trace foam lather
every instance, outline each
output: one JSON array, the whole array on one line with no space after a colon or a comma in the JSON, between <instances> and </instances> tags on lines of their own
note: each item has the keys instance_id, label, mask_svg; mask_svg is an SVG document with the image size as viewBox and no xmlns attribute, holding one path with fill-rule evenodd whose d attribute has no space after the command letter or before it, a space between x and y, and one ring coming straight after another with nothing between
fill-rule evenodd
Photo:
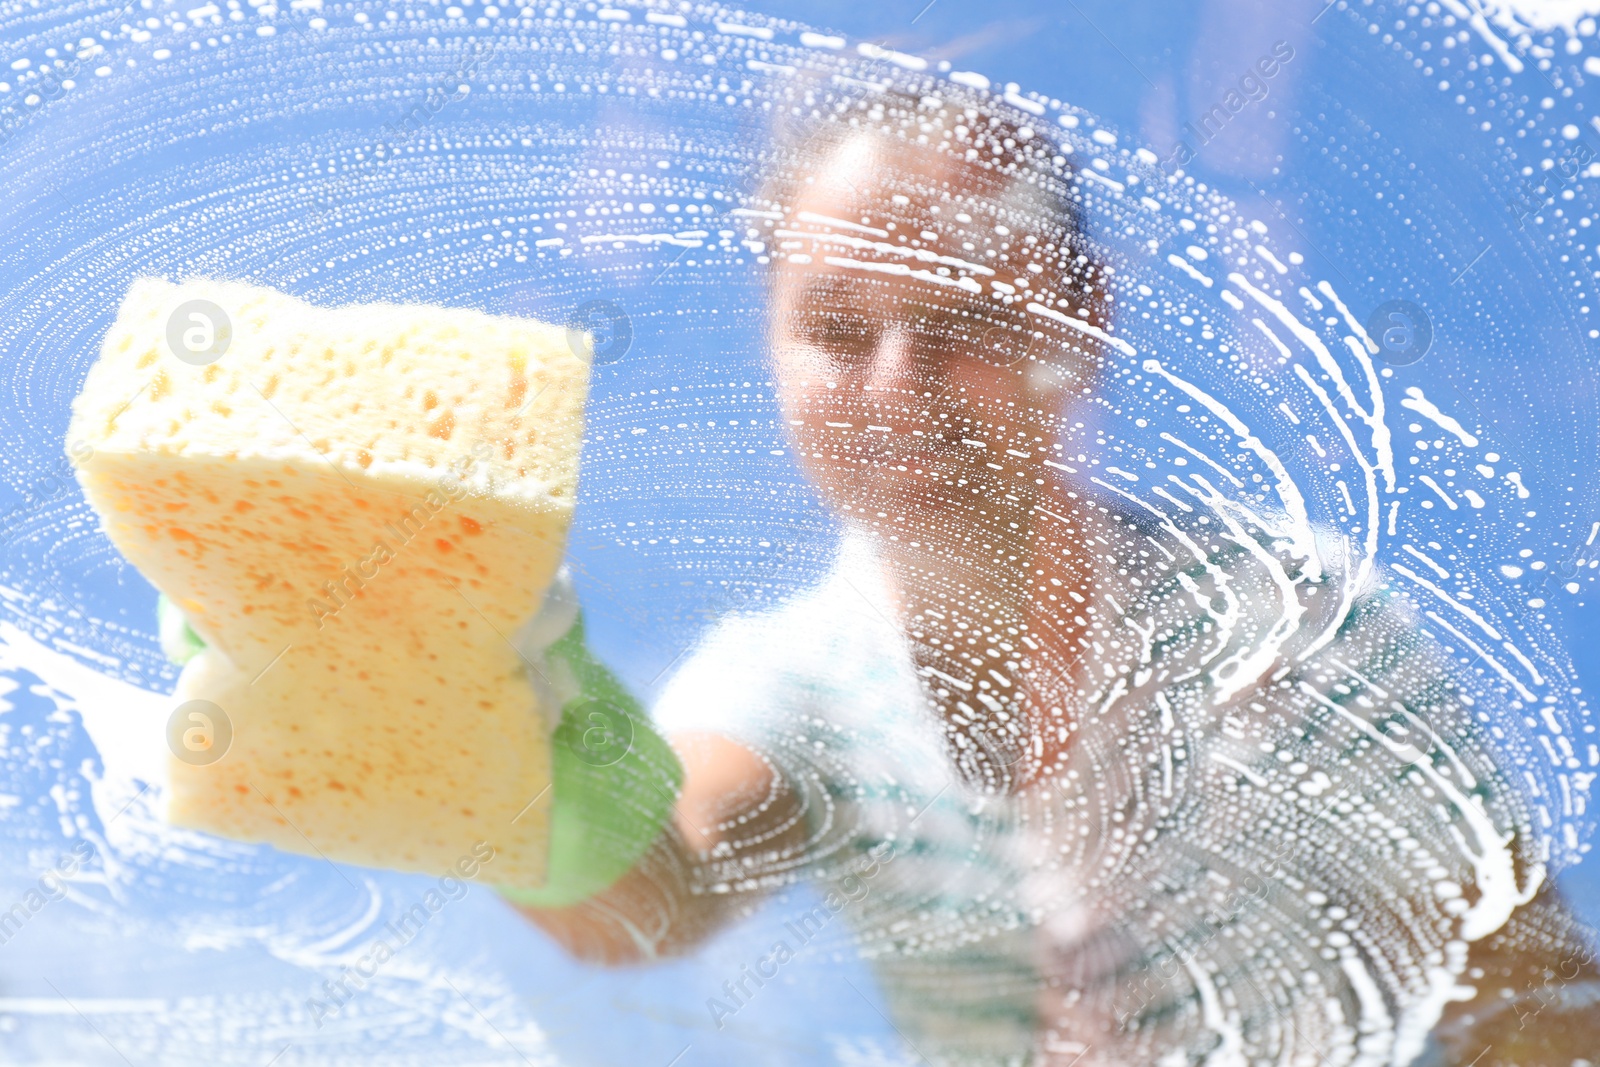
<instances>
[{"instance_id":1,"label":"foam lather","mask_svg":"<svg viewBox=\"0 0 1600 1067\"><path fill-rule=\"evenodd\" d=\"M174 746L168 816L176 824L334 860L435 873L487 842L495 847L495 882L539 888L547 876L549 804L532 802L552 783L551 733L560 710L541 706L528 666L510 640L537 609L560 561L574 502L589 366L586 340L560 326L467 310L380 304L323 309L271 290L232 281L134 282L73 407L69 440L90 445L76 454L78 477L111 542L168 597L197 636L178 682L173 704L204 699L222 711L233 733L221 758L203 759Z\"/></svg>"}]
</instances>

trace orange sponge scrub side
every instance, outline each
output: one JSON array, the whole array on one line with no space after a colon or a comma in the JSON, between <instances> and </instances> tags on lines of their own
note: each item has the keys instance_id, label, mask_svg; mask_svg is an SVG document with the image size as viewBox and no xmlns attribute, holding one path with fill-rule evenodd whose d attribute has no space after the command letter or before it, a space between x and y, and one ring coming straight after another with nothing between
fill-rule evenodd
<instances>
[{"instance_id":1,"label":"orange sponge scrub side","mask_svg":"<svg viewBox=\"0 0 1600 1067\"><path fill-rule=\"evenodd\" d=\"M336 860L403 870L439 871L486 842L495 848L494 882L532 887L543 884L547 854L547 804L528 805L550 785L552 709L541 708L526 665L509 640L538 607L559 563L574 503L589 369L587 339L558 326L467 310L380 304L323 309L265 288L235 282L141 280L133 284L72 409L78 478L116 548L180 609L207 646L182 672L174 700L213 703L232 729L226 752L213 761L173 756L169 816L175 824Z\"/></svg>"}]
</instances>

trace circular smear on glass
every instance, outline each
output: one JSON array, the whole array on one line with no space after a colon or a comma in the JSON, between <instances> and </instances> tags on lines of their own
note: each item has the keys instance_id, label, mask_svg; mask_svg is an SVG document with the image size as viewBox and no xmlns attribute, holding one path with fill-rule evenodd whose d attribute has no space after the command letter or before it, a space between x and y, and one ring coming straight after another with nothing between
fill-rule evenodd
<instances>
[{"instance_id":1,"label":"circular smear on glass","mask_svg":"<svg viewBox=\"0 0 1600 1067\"><path fill-rule=\"evenodd\" d=\"M20 22L5 119L7 475L6 613L8 856L35 866L69 856L94 878L29 923L59 923L63 945L95 945L97 1005L145 997L147 1014L95 1009L102 1039L160 1059L294 1048L292 1062L607 1054L623 1038L739 1060L742 1019L790 1027L785 1063L865 1049L972 1062L1408 1062L1434 1042L1470 1041L1470 989L1577 944L1548 880L1581 852L1597 747L1554 620L1592 590L1596 539L1581 436L1542 455L1516 431L1576 379L1591 339L1590 120L1569 93L1595 43L1558 27L1520 37L1448 3L1421 16L1339 8L1318 23L1354 70L1402 56L1429 108L1468 138L1515 202L1474 235L1410 233L1381 265L1328 259L1265 198L1238 204L1082 109L942 64L733 10L627 4L540 9L298 4L129 15L114 4L63 9L48 27ZM174 673L156 649L152 590L116 556L70 479L69 405L129 283L142 276L243 278L317 303L426 302L543 318L592 346L593 380L570 562L592 647L670 730L721 732L764 758L771 802L795 813L782 840L736 818L690 872L645 863L650 885L764 911L655 979L587 971L592 1004L567 1004L572 964L491 891L492 873L416 878L353 868L174 830L162 823L159 784ZM1388 141L1343 137L1335 84L1298 104L1296 132L1331 196L1366 210L1441 218L1451 190L1406 168ZM198 307L172 327L174 351L199 364L226 353L228 326ZM24 1061L58 1051L60 1013L18 1010L12 1035ZM38 952L13 958L19 990L54 974ZM633 931L647 952L666 945L667 906ZM1550 353L1550 366L1492 377L1529 349ZM657 1003L680 1006L686 1023L639 1024ZM1521 300L1557 310L1529 324L1504 312ZM592 752L607 763L619 735L598 723ZM345 744L333 720L310 718L321 745ZM1494 246L1497 281L1466 261Z\"/></svg>"}]
</instances>

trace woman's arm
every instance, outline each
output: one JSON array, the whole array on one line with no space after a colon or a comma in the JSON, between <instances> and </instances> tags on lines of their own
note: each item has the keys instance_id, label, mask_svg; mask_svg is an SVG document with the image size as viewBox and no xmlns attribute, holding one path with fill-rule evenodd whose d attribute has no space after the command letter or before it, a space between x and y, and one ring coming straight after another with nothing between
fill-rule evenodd
<instances>
[{"instance_id":1,"label":"woman's arm","mask_svg":"<svg viewBox=\"0 0 1600 1067\"><path fill-rule=\"evenodd\" d=\"M1488 1067L1565 1067L1594 1060L1600 1047L1600 972L1593 932L1575 920L1569 905L1547 886L1533 901L1516 911L1503 929L1470 947L1467 973L1459 981L1477 991L1473 998L1447 1006L1436 1034L1451 1062Z\"/></svg>"},{"instance_id":2,"label":"woman's arm","mask_svg":"<svg viewBox=\"0 0 1600 1067\"><path fill-rule=\"evenodd\" d=\"M782 880L802 852L805 839L803 813L795 792L771 763L742 745L715 733L690 732L669 739L683 766L683 787L670 822L634 868L606 890L578 904L559 908L518 907L526 916L577 958L610 965L642 962L687 951L730 922L749 913L764 891Z\"/></svg>"}]
</instances>

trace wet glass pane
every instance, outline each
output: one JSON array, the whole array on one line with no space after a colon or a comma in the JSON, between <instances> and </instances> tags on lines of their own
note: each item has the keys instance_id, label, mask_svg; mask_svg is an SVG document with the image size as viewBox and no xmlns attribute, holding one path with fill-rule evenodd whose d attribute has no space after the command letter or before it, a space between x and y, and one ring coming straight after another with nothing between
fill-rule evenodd
<instances>
[{"instance_id":1,"label":"wet glass pane","mask_svg":"<svg viewBox=\"0 0 1600 1067\"><path fill-rule=\"evenodd\" d=\"M1594 206L1600 132L1595 6L1581 2L908 4L450 3L136 2L0 6L0 165L4 186L0 531L0 1045L7 1063L219 1064L1586 1064L1600 1059L1593 795L1600 750L1587 691L1600 670Z\"/></svg>"}]
</instances>

